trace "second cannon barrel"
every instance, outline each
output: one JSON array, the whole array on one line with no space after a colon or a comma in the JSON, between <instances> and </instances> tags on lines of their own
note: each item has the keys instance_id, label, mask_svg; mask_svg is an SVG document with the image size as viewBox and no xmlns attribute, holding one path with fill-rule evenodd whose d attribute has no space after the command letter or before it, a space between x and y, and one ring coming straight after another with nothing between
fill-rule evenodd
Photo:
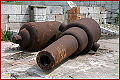
<instances>
[{"instance_id":1,"label":"second cannon barrel","mask_svg":"<svg viewBox=\"0 0 120 80\"><path fill-rule=\"evenodd\" d=\"M19 44L21 49L23 49L29 51L37 51L41 50L56 40L59 35L60 35L63 28L64 28L64 24L61 23L56 21L51 21L47 22L33 22L25 23L20 29L18 34L14 36L13 37L13 42Z\"/></svg>"}]
</instances>

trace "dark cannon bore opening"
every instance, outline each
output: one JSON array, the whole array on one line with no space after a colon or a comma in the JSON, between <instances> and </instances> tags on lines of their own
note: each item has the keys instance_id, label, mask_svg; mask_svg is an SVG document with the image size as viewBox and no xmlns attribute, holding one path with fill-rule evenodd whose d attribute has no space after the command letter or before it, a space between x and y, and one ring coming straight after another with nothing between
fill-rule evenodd
<instances>
[{"instance_id":1,"label":"dark cannon bore opening","mask_svg":"<svg viewBox=\"0 0 120 80\"><path fill-rule=\"evenodd\" d=\"M40 58L40 63L44 66L49 66L51 62L49 57L45 55L42 55Z\"/></svg>"}]
</instances>

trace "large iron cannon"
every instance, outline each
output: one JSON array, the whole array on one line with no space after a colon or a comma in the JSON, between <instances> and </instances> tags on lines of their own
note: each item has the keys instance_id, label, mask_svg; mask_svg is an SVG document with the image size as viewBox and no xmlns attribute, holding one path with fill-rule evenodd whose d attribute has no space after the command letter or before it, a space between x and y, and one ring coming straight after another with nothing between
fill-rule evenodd
<instances>
[{"instance_id":1,"label":"large iron cannon","mask_svg":"<svg viewBox=\"0 0 120 80\"><path fill-rule=\"evenodd\" d=\"M25 23L20 29L18 34L14 36L13 37L13 42L19 44L21 49L29 51L39 51L41 50L50 44L55 41L60 34L63 28L64 28L64 24L61 23L56 21L50 21L48 22L33 22Z\"/></svg>"},{"instance_id":2,"label":"large iron cannon","mask_svg":"<svg viewBox=\"0 0 120 80\"><path fill-rule=\"evenodd\" d=\"M77 20L72 23L67 25L64 29L62 34L60 35L58 40L57 40L47 47L38 53L37 57L36 58L37 63L40 68L44 70L50 70L52 69L65 59L72 55L76 55L89 52L91 50L97 51L97 49L98 49L100 45L97 42L99 39L101 35L101 32L99 24L94 20L89 18L85 18L83 19Z\"/></svg>"}]
</instances>

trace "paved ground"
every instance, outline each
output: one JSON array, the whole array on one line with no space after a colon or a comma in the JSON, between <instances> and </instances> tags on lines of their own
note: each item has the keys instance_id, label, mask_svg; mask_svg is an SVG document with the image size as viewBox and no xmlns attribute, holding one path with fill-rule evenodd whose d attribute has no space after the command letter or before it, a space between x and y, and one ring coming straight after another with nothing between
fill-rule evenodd
<instances>
[{"instance_id":1,"label":"paved ground","mask_svg":"<svg viewBox=\"0 0 120 80\"><path fill-rule=\"evenodd\" d=\"M104 38L100 40L97 42L101 45L98 51L96 52L92 52L91 50L88 54L82 55L77 56L79 57L72 57L68 59L59 65L53 70L48 72L42 70L37 66L36 61L35 62L37 52L32 53L19 51L17 47L19 46L10 42L1 42L1 52L2 50L1 57L1 74L2 78L10 78L14 79L25 78L29 78L31 79L36 78L40 79L41 78L51 78L49 79L56 78L83 78L113 78L118 79L119 77L119 38L111 39L110 39L103 37Z\"/></svg>"}]
</instances>

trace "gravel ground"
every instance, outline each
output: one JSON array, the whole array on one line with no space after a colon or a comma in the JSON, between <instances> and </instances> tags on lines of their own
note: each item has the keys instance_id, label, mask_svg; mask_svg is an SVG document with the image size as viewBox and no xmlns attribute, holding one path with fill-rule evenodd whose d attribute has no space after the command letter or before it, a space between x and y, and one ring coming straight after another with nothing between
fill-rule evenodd
<instances>
[{"instance_id":1,"label":"gravel ground","mask_svg":"<svg viewBox=\"0 0 120 80\"><path fill-rule=\"evenodd\" d=\"M47 78L49 79L64 78L72 79L77 78L84 79L89 78L89 79L93 78L97 78L101 79L105 78L114 79L118 79L119 77L119 38L113 38L111 39L102 37L98 42L101 45L98 51L96 52L90 51L88 54L80 55L76 57L71 57L67 59L64 61L53 70L48 72L46 71L44 71L39 68L36 63L36 54L39 52L34 52L32 53L24 51L19 51L19 45L11 42L6 42L2 41L1 44L1 73L2 79L8 78L17 79L25 78L30 79L38 79Z\"/></svg>"}]
</instances>

